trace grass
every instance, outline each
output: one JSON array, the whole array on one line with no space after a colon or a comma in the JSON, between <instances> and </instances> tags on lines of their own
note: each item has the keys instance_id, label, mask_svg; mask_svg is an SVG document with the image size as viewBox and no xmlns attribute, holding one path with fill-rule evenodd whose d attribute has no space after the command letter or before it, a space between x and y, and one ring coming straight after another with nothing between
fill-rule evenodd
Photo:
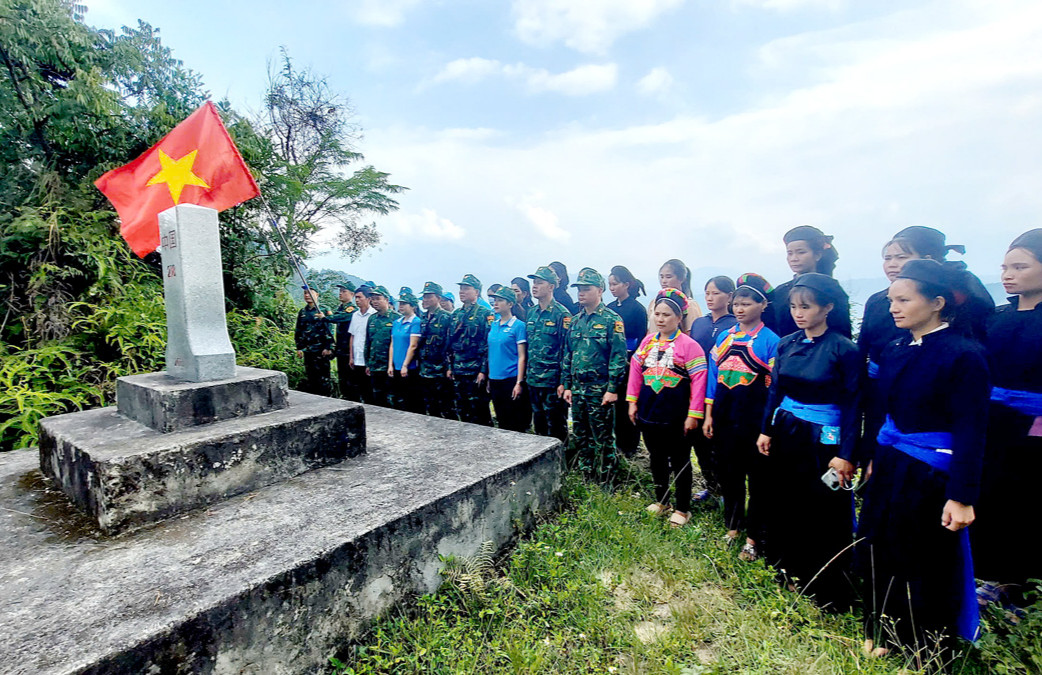
<instances>
[{"instance_id":1,"label":"grass","mask_svg":"<svg viewBox=\"0 0 1042 675\"><path fill-rule=\"evenodd\" d=\"M381 673L665 673L684 675L707 673L875 673L916 672L913 658L897 656L871 660L862 654L860 621L856 616L824 614L809 601L781 588L762 562L744 564L724 542L722 520L718 511L696 513L687 527L676 531L644 511L652 493L646 475L634 475L612 493L568 475L564 510L547 518L497 565L486 554L467 561L449 560L443 589L378 621L363 641L346 647L333 669L343 675ZM978 644L938 668L932 661L929 669L955 673L1042 673L1042 607L1038 603L1016 630L1004 623L996 612L986 617L995 628Z\"/></svg>"}]
</instances>

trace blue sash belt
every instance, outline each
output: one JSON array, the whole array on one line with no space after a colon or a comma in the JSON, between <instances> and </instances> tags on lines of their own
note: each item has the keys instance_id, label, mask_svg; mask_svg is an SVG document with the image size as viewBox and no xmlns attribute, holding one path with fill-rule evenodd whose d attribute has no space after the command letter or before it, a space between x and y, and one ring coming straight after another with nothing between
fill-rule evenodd
<instances>
[{"instance_id":1,"label":"blue sash belt","mask_svg":"<svg viewBox=\"0 0 1042 675\"><path fill-rule=\"evenodd\" d=\"M1042 416L1042 393L1024 391L1001 388L996 386L992 388L991 396L991 400L1004 405L1024 414L1032 416Z\"/></svg>"},{"instance_id":2,"label":"blue sash belt","mask_svg":"<svg viewBox=\"0 0 1042 675\"><path fill-rule=\"evenodd\" d=\"M949 472L952 459L950 451L941 453L940 449L950 449L952 445L952 435L946 432L926 432L905 434L898 429L889 414L878 434L877 438L878 444L891 446L928 465L945 473ZM963 528L956 533L959 538L959 558L956 562L959 568L962 585L960 594L961 604L956 628L959 636L974 642L979 637L980 627L979 606L977 600L972 555L968 528Z\"/></svg>"},{"instance_id":3,"label":"blue sash belt","mask_svg":"<svg viewBox=\"0 0 1042 675\"><path fill-rule=\"evenodd\" d=\"M867 374L870 379L878 379L880 372L880 368L879 364L875 362L870 359L867 366Z\"/></svg>"},{"instance_id":4,"label":"blue sash belt","mask_svg":"<svg viewBox=\"0 0 1042 675\"><path fill-rule=\"evenodd\" d=\"M626 338L626 346L628 354L632 354L639 346L640 339L636 338Z\"/></svg>"},{"instance_id":5,"label":"blue sash belt","mask_svg":"<svg viewBox=\"0 0 1042 675\"><path fill-rule=\"evenodd\" d=\"M841 413L840 408L833 404L805 404L786 396L782 401L778 409L787 411L797 418L810 423L825 426L836 426L840 425Z\"/></svg>"}]
</instances>

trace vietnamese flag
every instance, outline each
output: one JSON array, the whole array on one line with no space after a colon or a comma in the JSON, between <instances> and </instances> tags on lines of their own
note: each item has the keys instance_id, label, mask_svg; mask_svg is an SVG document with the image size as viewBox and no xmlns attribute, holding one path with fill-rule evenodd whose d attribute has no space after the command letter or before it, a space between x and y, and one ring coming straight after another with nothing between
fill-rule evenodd
<instances>
[{"instance_id":1,"label":"vietnamese flag","mask_svg":"<svg viewBox=\"0 0 1042 675\"><path fill-rule=\"evenodd\" d=\"M189 203L222 211L259 195L259 189L222 122L215 106L209 100L133 162L103 174L94 184L110 201L121 218L121 234L136 254L142 257L156 250L159 244L158 214L174 205Z\"/></svg>"}]
</instances>

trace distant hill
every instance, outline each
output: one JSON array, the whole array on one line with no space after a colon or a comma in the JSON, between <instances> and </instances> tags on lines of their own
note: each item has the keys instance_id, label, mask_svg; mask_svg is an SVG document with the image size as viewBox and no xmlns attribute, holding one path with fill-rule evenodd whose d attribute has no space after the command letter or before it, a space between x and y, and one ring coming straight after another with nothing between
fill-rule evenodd
<instances>
[{"instance_id":1,"label":"distant hill","mask_svg":"<svg viewBox=\"0 0 1042 675\"><path fill-rule=\"evenodd\" d=\"M305 275L309 284L319 293L322 304L336 304L340 295L336 284L343 284L349 281L357 287L366 281L359 277L339 270L320 269L318 270L305 270ZM298 303L303 304L303 292L299 278L295 274L287 289L291 295Z\"/></svg>"}]
</instances>

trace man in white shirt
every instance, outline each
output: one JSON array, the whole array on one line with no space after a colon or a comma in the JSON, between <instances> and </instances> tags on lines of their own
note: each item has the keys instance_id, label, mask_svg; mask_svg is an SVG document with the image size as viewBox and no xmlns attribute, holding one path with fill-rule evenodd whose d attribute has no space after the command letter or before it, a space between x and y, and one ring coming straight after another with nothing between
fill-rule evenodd
<instances>
[{"instance_id":1,"label":"man in white shirt","mask_svg":"<svg viewBox=\"0 0 1042 675\"><path fill-rule=\"evenodd\" d=\"M356 290L355 301L359 309L352 317L348 329L350 336L350 357L351 379L362 403L372 403L373 399L371 382L366 373L365 355L364 354L367 328L369 317L377 312L370 304L369 297L371 288L368 284L364 284Z\"/></svg>"}]
</instances>

